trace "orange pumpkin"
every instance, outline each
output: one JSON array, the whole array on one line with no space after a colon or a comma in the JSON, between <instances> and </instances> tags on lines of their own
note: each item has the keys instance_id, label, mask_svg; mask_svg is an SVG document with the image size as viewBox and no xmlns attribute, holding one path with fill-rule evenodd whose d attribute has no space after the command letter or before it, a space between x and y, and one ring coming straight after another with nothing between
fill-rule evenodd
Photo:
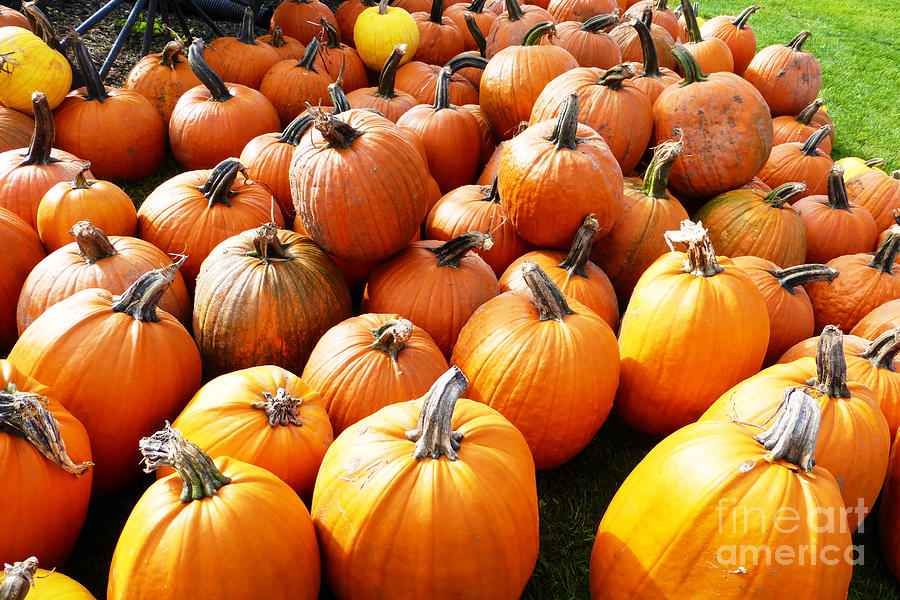
<instances>
[{"instance_id":1,"label":"orange pumpkin","mask_svg":"<svg viewBox=\"0 0 900 600\"><path fill-rule=\"evenodd\" d=\"M214 71L225 81L258 89L265 73L280 60L279 54L270 46L257 43L255 39L255 21L253 8L246 6L243 13L242 22L237 36L227 36L218 38L209 43L204 50L204 58L210 68Z\"/></svg>"},{"instance_id":2,"label":"orange pumpkin","mask_svg":"<svg viewBox=\"0 0 900 600\"><path fill-rule=\"evenodd\" d=\"M406 44L397 44L382 68L376 87L361 88L351 91L347 95L347 99L352 108L370 108L378 111L391 121L396 122L399 117L418 103L416 99L408 93L395 88L395 80L397 69L407 50Z\"/></svg>"},{"instance_id":3,"label":"orange pumpkin","mask_svg":"<svg viewBox=\"0 0 900 600\"><path fill-rule=\"evenodd\" d=\"M641 47L643 64L643 70L635 77L630 80L632 84L646 94L652 105L665 88L680 81L680 77L669 68L660 66L658 53L653 41L650 31L642 21L636 19L630 23L637 32Z\"/></svg>"},{"instance_id":4,"label":"orange pumpkin","mask_svg":"<svg viewBox=\"0 0 900 600\"><path fill-rule=\"evenodd\" d=\"M795 196L794 201L810 195L825 195L827 191L829 171L835 163L820 146L830 133L831 125L825 125L820 128L803 143L797 142L784 143L773 147L770 155L758 175L760 179L773 188L788 182L803 182L806 186L806 192Z\"/></svg>"},{"instance_id":5,"label":"orange pumpkin","mask_svg":"<svg viewBox=\"0 0 900 600\"><path fill-rule=\"evenodd\" d=\"M743 74L744 78L758 89L768 104L773 116L797 114L814 100L819 94L822 82L822 70L819 61L810 53L802 49L804 44L811 34L807 31L803 31L786 45L779 44L766 47L754 56Z\"/></svg>"},{"instance_id":6,"label":"orange pumpkin","mask_svg":"<svg viewBox=\"0 0 900 600\"><path fill-rule=\"evenodd\" d=\"M466 50L466 44L462 29L451 19L443 15L443 0L432 0L430 12L413 12L411 15L418 29L419 39L419 45L415 55L417 59L430 64L443 65L452 58Z\"/></svg>"},{"instance_id":7,"label":"orange pumpkin","mask_svg":"<svg viewBox=\"0 0 900 600\"><path fill-rule=\"evenodd\" d=\"M260 91L274 106L282 127L286 126L305 111L308 105L320 106L333 106L328 93L328 87L335 79L320 66L314 65L320 47L317 39L313 39L310 43L299 61L291 59L278 62L265 74L259 87Z\"/></svg>"},{"instance_id":8,"label":"orange pumpkin","mask_svg":"<svg viewBox=\"0 0 900 600\"><path fill-rule=\"evenodd\" d=\"M4 352L11 347L18 337L15 323L16 307L20 293L30 273L44 258L46 254L35 231L23 220L10 211L0 207L0 246L6 249L4 258L0 265L0 352Z\"/></svg>"},{"instance_id":9,"label":"orange pumpkin","mask_svg":"<svg viewBox=\"0 0 900 600\"><path fill-rule=\"evenodd\" d=\"M731 53L733 60L733 72L739 75L743 74L756 53L757 47L757 41L754 30L747 25L750 16L761 8L757 5L751 5L739 13L736 17L720 15L709 19L698 28L704 39L714 38L719 39L726 43Z\"/></svg>"},{"instance_id":10,"label":"orange pumpkin","mask_svg":"<svg viewBox=\"0 0 900 600\"><path fill-rule=\"evenodd\" d=\"M12 109L0 106L0 153L28 146L34 131L34 119L27 115Z\"/></svg>"},{"instance_id":11,"label":"orange pumpkin","mask_svg":"<svg viewBox=\"0 0 900 600\"><path fill-rule=\"evenodd\" d=\"M441 73L444 67L437 65L430 65L420 61L411 61L401 66L397 71L395 79L396 88L409 94L416 99L416 104L427 104L433 101ZM483 58L470 55L462 54L448 61L446 67L450 69L452 76L449 90L450 102L458 106L479 103L479 92L471 82L455 71L468 67L484 68L486 62Z\"/></svg>"},{"instance_id":12,"label":"orange pumpkin","mask_svg":"<svg viewBox=\"0 0 900 600\"><path fill-rule=\"evenodd\" d=\"M463 34L464 50L480 50L483 45L486 53L486 41L483 32L489 31L498 15L489 10L485 10L485 0L473 0L470 4L459 2L451 4L444 9L443 15L453 21ZM467 24L470 19L478 31L482 41L478 41L478 37Z\"/></svg>"},{"instance_id":13,"label":"orange pumpkin","mask_svg":"<svg viewBox=\"0 0 900 600\"><path fill-rule=\"evenodd\" d=\"M581 23L585 23L594 17L600 15L618 13L618 5L616 0L549 0L544 7L557 23L572 21ZM604 28L608 28L615 23L610 23ZM529 4L542 4L537 2L529 2ZM582 65L586 66L597 66L595 65Z\"/></svg>"},{"instance_id":14,"label":"orange pumpkin","mask_svg":"<svg viewBox=\"0 0 900 600\"><path fill-rule=\"evenodd\" d=\"M888 424L890 431L890 441L894 440L900 425L900 375L897 371L897 356L900 351L900 327L886 331L873 340L871 344L861 353L845 353L847 368L847 379L869 387L874 393Z\"/></svg>"},{"instance_id":15,"label":"orange pumpkin","mask_svg":"<svg viewBox=\"0 0 900 600\"><path fill-rule=\"evenodd\" d=\"M778 359L777 364L787 364L798 360L802 358L815 358L817 353L820 340L820 336L816 336L800 341L790 348ZM843 347L845 359L851 356L862 353L870 345L871 341L854 335L843 335Z\"/></svg>"},{"instance_id":16,"label":"orange pumpkin","mask_svg":"<svg viewBox=\"0 0 900 600\"><path fill-rule=\"evenodd\" d=\"M28 20L24 14L11 8L4 6L0 6L0 26L17 26L31 31L31 27Z\"/></svg>"},{"instance_id":17,"label":"orange pumpkin","mask_svg":"<svg viewBox=\"0 0 900 600\"><path fill-rule=\"evenodd\" d=\"M271 29L271 33L268 35L257 37L255 41L260 44L270 47L274 49L280 60L295 59L300 59L306 47L295 38L284 35L280 26L276 24ZM348 39L352 39L352 30L351 35Z\"/></svg>"},{"instance_id":18,"label":"orange pumpkin","mask_svg":"<svg viewBox=\"0 0 900 600\"><path fill-rule=\"evenodd\" d=\"M651 7L646 7L641 20L650 33L650 38L656 51L658 63L661 67L672 69L676 68L676 62L672 52L675 42L674 38L665 28L652 23L652 11ZM644 46L641 36L634 27L633 22L621 22L610 31L609 35L615 39L620 48L623 61L633 62L640 61L645 53Z\"/></svg>"},{"instance_id":19,"label":"orange pumpkin","mask_svg":"<svg viewBox=\"0 0 900 600\"><path fill-rule=\"evenodd\" d=\"M900 299L885 302L867 313L851 330L849 334L870 340L874 340L883 333L889 330L900 326Z\"/></svg>"},{"instance_id":20,"label":"orange pumpkin","mask_svg":"<svg viewBox=\"0 0 900 600\"><path fill-rule=\"evenodd\" d=\"M375 6L378 4L375 0L348 0L340 4L337 8L334 14L340 33L342 39L350 40L354 40L354 29L358 15L367 8Z\"/></svg>"},{"instance_id":21,"label":"orange pumpkin","mask_svg":"<svg viewBox=\"0 0 900 600\"><path fill-rule=\"evenodd\" d=\"M479 156L479 174L490 159L498 145L498 140L493 131L489 122L480 105L470 104L461 107L473 115L478 123L481 134L481 148Z\"/></svg>"},{"instance_id":22,"label":"orange pumpkin","mask_svg":"<svg viewBox=\"0 0 900 600\"><path fill-rule=\"evenodd\" d=\"M880 229L886 229L894 224L892 211L900 207L900 170L894 171L889 175L877 169L871 169L856 174L847 181L847 192L850 200L865 208L871 213Z\"/></svg>"},{"instance_id":23,"label":"orange pumpkin","mask_svg":"<svg viewBox=\"0 0 900 600\"><path fill-rule=\"evenodd\" d=\"M827 137L818 145L825 154L830 154L833 140L835 136L833 123L825 111L820 109L824 104L824 100L818 98L804 108L797 116L787 115L778 116L773 119L773 144L777 145L789 142L804 142L824 125L832 125Z\"/></svg>"},{"instance_id":24,"label":"orange pumpkin","mask_svg":"<svg viewBox=\"0 0 900 600\"><path fill-rule=\"evenodd\" d=\"M685 20L689 39L683 46L695 59L701 72L708 74L718 72L735 72L733 56L729 47L724 41L716 37L710 37L704 38L689 0L681 0L682 12L685 16Z\"/></svg>"},{"instance_id":25,"label":"orange pumpkin","mask_svg":"<svg viewBox=\"0 0 900 600\"><path fill-rule=\"evenodd\" d=\"M630 5L621 17L620 22L626 23L632 20L640 20L645 14L646 8L650 8L652 12L652 23L661 27L669 33L673 40L677 38L682 31L676 12L668 7L668 0L638 0L640 1L630 3Z\"/></svg>"},{"instance_id":26,"label":"orange pumpkin","mask_svg":"<svg viewBox=\"0 0 900 600\"><path fill-rule=\"evenodd\" d=\"M368 85L368 75L365 65L355 49L341 42L342 37L335 24L323 17L319 21L322 29L317 39L319 43L319 48L314 64L317 70L335 81L341 80L341 86L344 91L349 92ZM352 39L352 35L348 39Z\"/></svg>"},{"instance_id":27,"label":"orange pumpkin","mask_svg":"<svg viewBox=\"0 0 900 600\"><path fill-rule=\"evenodd\" d=\"M528 31L538 24L544 22L553 22L554 18L548 11L541 7L533 4L522 5L518 0L504 0L506 10L500 14L491 26L486 37L486 58L491 59L502 50L511 46L519 45Z\"/></svg>"},{"instance_id":28,"label":"orange pumpkin","mask_svg":"<svg viewBox=\"0 0 900 600\"><path fill-rule=\"evenodd\" d=\"M284 34L293 37L303 44L308 44L321 32L320 20L324 18L330 23L337 26L337 20L327 5L318 0L283 0L276 8L271 19L271 26L279 25ZM348 39L352 39L352 33L349 37L343 36Z\"/></svg>"},{"instance_id":29,"label":"orange pumpkin","mask_svg":"<svg viewBox=\"0 0 900 600\"><path fill-rule=\"evenodd\" d=\"M602 69L608 69L622 62L621 50L615 40L603 31L618 20L615 14L598 14L582 22L575 20L564 21L556 24L556 35L542 40L541 44L550 44L562 47L573 55L580 67L594 67Z\"/></svg>"},{"instance_id":30,"label":"orange pumpkin","mask_svg":"<svg viewBox=\"0 0 900 600\"><path fill-rule=\"evenodd\" d=\"M170 41L162 52L148 55L140 59L130 71L124 86L125 89L136 91L149 100L163 118L164 123L168 124L170 117L179 97L188 90L202 84L183 59L185 55L183 42L179 41Z\"/></svg>"}]
</instances>

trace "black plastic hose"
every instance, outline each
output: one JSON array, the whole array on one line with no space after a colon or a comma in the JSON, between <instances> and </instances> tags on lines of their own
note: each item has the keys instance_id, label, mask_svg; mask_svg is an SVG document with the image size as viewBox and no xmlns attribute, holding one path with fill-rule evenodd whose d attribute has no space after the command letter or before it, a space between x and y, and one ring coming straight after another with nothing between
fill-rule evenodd
<instances>
[{"instance_id":1,"label":"black plastic hose","mask_svg":"<svg viewBox=\"0 0 900 600\"><path fill-rule=\"evenodd\" d=\"M233 0L193 0L194 4L206 13L212 20L224 20L236 22L241 22L245 6L251 4ZM271 8L261 6L258 10L256 16L256 25L262 28L268 29L273 12ZM191 5L187 2L183 2L184 7L189 10Z\"/></svg>"}]
</instances>

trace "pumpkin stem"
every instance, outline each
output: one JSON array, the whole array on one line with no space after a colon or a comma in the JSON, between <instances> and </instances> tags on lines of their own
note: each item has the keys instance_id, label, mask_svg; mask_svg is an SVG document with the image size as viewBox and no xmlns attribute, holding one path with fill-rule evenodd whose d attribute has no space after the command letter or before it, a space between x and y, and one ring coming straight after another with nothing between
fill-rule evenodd
<instances>
[{"instance_id":1,"label":"pumpkin stem","mask_svg":"<svg viewBox=\"0 0 900 600\"><path fill-rule=\"evenodd\" d=\"M632 63L623 63L616 66L612 67L603 74L597 83L607 87L612 90L617 90L623 88L623 81L636 75L636 71Z\"/></svg>"},{"instance_id":2,"label":"pumpkin stem","mask_svg":"<svg viewBox=\"0 0 900 600\"><path fill-rule=\"evenodd\" d=\"M450 60L446 63L445 67L450 69L451 73L455 73L461 69L466 68L473 68L484 69L488 62L484 57L464 54L460 54Z\"/></svg>"},{"instance_id":3,"label":"pumpkin stem","mask_svg":"<svg viewBox=\"0 0 900 600\"><path fill-rule=\"evenodd\" d=\"M808 186L801 182L789 182L778 186L764 197L764 201L774 208L782 208L787 201L796 196L806 191Z\"/></svg>"},{"instance_id":4,"label":"pumpkin stem","mask_svg":"<svg viewBox=\"0 0 900 600\"><path fill-rule=\"evenodd\" d=\"M449 370L439 377L427 393L422 402L422 409L419 415L417 428L406 432L407 439L415 443L414 457L417 461L427 458L438 459L442 456L454 461L459 458L457 454L463 437L460 432L452 430L452 414L456 402L468 386L468 380L458 367L452 366Z\"/></svg>"},{"instance_id":5,"label":"pumpkin stem","mask_svg":"<svg viewBox=\"0 0 900 600\"><path fill-rule=\"evenodd\" d=\"M250 45L256 45L254 34L255 30L255 19L253 10L250 6L246 6L243 13L240 27L236 39L242 43Z\"/></svg>"},{"instance_id":6,"label":"pumpkin stem","mask_svg":"<svg viewBox=\"0 0 900 600\"><path fill-rule=\"evenodd\" d=\"M891 173L891 178L896 180L900 180L900 170L896 170Z\"/></svg>"},{"instance_id":7,"label":"pumpkin stem","mask_svg":"<svg viewBox=\"0 0 900 600\"><path fill-rule=\"evenodd\" d=\"M617 23L618 21L618 14L600 14L589 18L581 25L581 30L591 33L596 34Z\"/></svg>"},{"instance_id":8,"label":"pumpkin stem","mask_svg":"<svg viewBox=\"0 0 900 600\"><path fill-rule=\"evenodd\" d=\"M893 208L891 212L893 218L895 222L899 225L900 225L900 209L896 208Z\"/></svg>"},{"instance_id":9,"label":"pumpkin stem","mask_svg":"<svg viewBox=\"0 0 900 600\"><path fill-rule=\"evenodd\" d=\"M379 15L383 15L387 14L387 9L389 1L390 0L379 0L378 7L378 13Z\"/></svg>"},{"instance_id":10,"label":"pumpkin stem","mask_svg":"<svg viewBox=\"0 0 900 600\"><path fill-rule=\"evenodd\" d=\"M592 213L585 218L585 220L576 233L568 255L557 267L567 271L569 278L576 275L587 278L586 267L589 260L595 236L599 230L599 223Z\"/></svg>"},{"instance_id":11,"label":"pumpkin stem","mask_svg":"<svg viewBox=\"0 0 900 600\"><path fill-rule=\"evenodd\" d=\"M159 301L174 280L178 270L187 257L183 256L177 261L165 267L149 271L140 277L119 296L113 298L112 311L124 313L139 321L150 322L158 322L160 319L156 312Z\"/></svg>"},{"instance_id":12,"label":"pumpkin stem","mask_svg":"<svg viewBox=\"0 0 900 600\"><path fill-rule=\"evenodd\" d=\"M408 319L390 319L377 328L371 330L374 337L374 342L369 347L385 353L391 358L392 362L396 362L399 352L405 348L413 332L413 325Z\"/></svg>"},{"instance_id":13,"label":"pumpkin stem","mask_svg":"<svg viewBox=\"0 0 900 600\"><path fill-rule=\"evenodd\" d=\"M847 193L846 184L844 180L844 169L836 163L830 170L827 182L828 205L833 210L843 210L851 212L851 207Z\"/></svg>"},{"instance_id":14,"label":"pumpkin stem","mask_svg":"<svg viewBox=\"0 0 900 600\"><path fill-rule=\"evenodd\" d=\"M816 357L817 376L812 385L816 390L832 398L850 398L851 394L847 386L847 376L843 345L843 335L840 329L832 325L828 325L823 330L819 338Z\"/></svg>"},{"instance_id":15,"label":"pumpkin stem","mask_svg":"<svg viewBox=\"0 0 900 600\"><path fill-rule=\"evenodd\" d=\"M888 229L888 235L877 249L872 261L868 266L876 269L881 273L893 274L893 268L895 260L900 249L900 225L894 225Z\"/></svg>"},{"instance_id":16,"label":"pumpkin stem","mask_svg":"<svg viewBox=\"0 0 900 600\"><path fill-rule=\"evenodd\" d=\"M792 39L787 46L789 48L795 51L802 51L802 47L811 34L809 30L804 30Z\"/></svg>"},{"instance_id":17,"label":"pumpkin stem","mask_svg":"<svg viewBox=\"0 0 900 600\"><path fill-rule=\"evenodd\" d=\"M708 77L701 69L695 58L680 44L676 44L672 51L674 57L679 64L684 75L683 79L678 85L682 87L693 83L706 81Z\"/></svg>"},{"instance_id":18,"label":"pumpkin stem","mask_svg":"<svg viewBox=\"0 0 900 600\"><path fill-rule=\"evenodd\" d=\"M561 104L560 110L553 131L546 139L555 145L557 151L563 149L576 150L578 141L579 141L576 135L578 124L579 98L575 92L569 94Z\"/></svg>"},{"instance_id":19,"label":"pumpkin stem","mask_svg":"<svg viewBox=\"0 0 900 600\"><path fill-rule=\"evenodd\" d=\"M314 63L320 47L319 42L317 37L313 37L313 38L298 61L297 65L302 67L309 71L318 72L314 65Z\"/></svg>"},{"instance_id":20,"label":"pumpkin stem","mask_svg":"<svg viewBox=\"0 0 900 600\"><path fill-rule=\"evenodd\" d=\"M751 5L743 10L731 23L733 25L739 29L743 30L746 26L750 16L759 10L761 6L755 5Z\"/></svg>"},{"instance_id":21,"label":"pumpkin stem","mask_svg":"<svg viewBox=\"0 0 900 600\"><path fill-rule=\"evenodd\" d=\"M33 556L23 561L14 563L13 565L7 564L5 566L3 583L0 586L0 599L5 600L25 600L30 590L34 585L34 579L39 563L37 558Z\"/></svg>"},{"instance_id":22,"label":"pumpkin stem","mask_svg":"<svg viewBox=\"0 0 900 600\"><path fill-rule=\"evenodd\" d=\"M323 17L320 17L320 24L325 35L324 47L331 50L342 48L340 33L336 26Z\"/></svg>"},{"instance_id":23,"label":"pumpkin stem","mask_svg":"<svg viewBox=\"0 0 900 600\"><path fill-rule=\"evenodd\" d=\"M668 0L658 0L656 6L655 5L655 10L660 11L664 11L668 9L667 4Z\"/></svg>"},{"instance_id":24,"label":"pumpkin stem","mask_svg":"<svg viewBox=\"0 0 900 600\"><path fill-rule=\"evenodd\" d=\"M489 188L484 188L485 194L483 200L488 201L494 204L502 204L500 197L498 189L498 178L495 174L492 184Z\"/></svg>"},{"instance_id":25,"label":"pumpkin stem","mask_svg":"<svg viewBox=\"0 0 900 600\"><path fill-rule=\"evenodd\" d=\"M88 181L85 176L85 174L90 168L92 164L88 161L84 161L80 171L75 176L71 186L72 189L87 189L91 187L95 181Z\"/></svg>"},{"instance_id":26,"label":"pumpkin stem","mask_svg":"<svg viewBox=\"0 0 900 600\"><path fill-rule=\"evenodd\" d=\"M698 43L703 41L703 40L696 17L695 11L691 5L690 0L680 0L682 8L682 12L685 18L686 29L687 29L690 43Z\"/></svg>"},{"instance_id":27,"label":"pumpkin stem","mask_svg":"<svg viewBox=\"0 0 900 600\"><path fill-rule=\"evenodd\" d=\"M471 231L459 235L444 243L440 247L427 249L437 257L437 266L457 269L459 261L463 258L468 251L473 249L485 251L489 251L493 247L494 241L492 235L486 232L481 232Z\"/></svg>"},{"instance_id":28,"label":"pumpkin stem","mask_svg":"<svg viewBox=\"0 0 900 600\"><path fill-rule=\"evenodd\" d=\"M531 46L539 44L541 39L544 35L555 34L556 31L554 22L549 21L545 21L536 24L528 30L523 38L521 46Z\"/></svg>"},{"instance_id":29,"label":"pumpkin stem","mask_svg":"<svg viewBox=\"0 0 900 600\"><path fill-rule=\"evenodd\" d=\"M430 22L440 25L442 24L443 4L443 0L432 0L432 2L429 19Z\"/></svg>"},{"instance_id":30,"label":"pumpkin stem","mask_svg":"<svg viewBox=\"0 0 900 600\"><path fill-rule=\"evenodd\" d=\"M895 372L894 361L898 353L900 353L900 327L889 330L883 333L870 344L863 353L859 354L860 357L868 360L874 367Z\"/></svg>"},{"instance_id":31,"label":"pumpkin stem","mask_svg":"<svg viewBox=\"0 0 900 600\"><path fill-rule=\"evenodd\" d=\"M697 277L712 277L725 270L718 263L714 250L706 229L702 227L702 222L693 223L689 220L682 220L679 231L668 231L664 234L664 238L673 252L672 243L685 243L687 247L687 254L682 271Z\"/></svg>"},{"instance_id":32,"label":"pumpkin stem","mask_svg":"<svg viewBox=\"0 0 900 600\"><path fill-rule=\"evenodd\" d=\"M863 162L865 166L872 168L877 167L882 167L886 166L886 160L883 158L874 158Z\"/></svg>"},{"instance_id":33,"label":"pumpkin stem","mask_svg":"<svg viewBox=\"0 0 900 600\"><path fill-rule=\"evenodd\" d=\"M274 25L271 30L268 43L271 46L275 48L280 48L286 46L287 42L284 38L283 31L280 25Z\"/></svg>"},{"instance_id":34,"label":"pumpkin stem","mask_svg":"<svg viewBox=\"0 0 900 600\"><path fill-rule=\"evenodd\" d=\"M683 136L679 127L678 133L682 138L676 141L671 140L660 143L654 151L653 157L644 175L641 191L647 197L658 199L670 199L666 190L670 173L675 161L683 150Z\"/></svg>"},{"instance_id":35,"label":"pumpkin stem","mask_svg":"<svg viewBox=\"0 0 900 600\"><path fill-rule=\"evenodd\" d=\"M266 401L259 401L251 403L251 407L255 409L263 410L268 420L270 428L276 428L279 426L284 426L293 425L298 427L303 425L302 420L300 418L299 409L302 403L302 399L294 399L285 388L279 387L274 396L268 392L262 392Z\"/></svg>"},{"instance_id":36,"label":"pumpkin stem","mask_svg":"<svg viewBox=\"0 0 900 600\"><path fill-rule=\"evenodd\" d=\"M284 129L278 138L278 142L282 143L286 143L296 147L302 137L309 129L313 123L313 118L308 112L304 112L292 120Z\"/></svg>"},{"instance_id":37,"label":"pumpkin stem","mask_svg":"<svg viewBox=\"0 0 900 600\"><path fill-rule=\"evenodd\" d=\"M231 205L229 198L237 193L231 190L238 173L242 173L246 179L249 178L246 169L238 159L234 158L227 158L218 164L210 173L204 185L198 188L204 195L209 200L208 207L211 208L217 203L230 207Z\"/></svg>"},{"instance_id":38,"label":"pumpkin stem","mask_svg":"<svg viewBox=\"0 0 900 600\"><path fill-rule=\"evenodd\" d=\"M474 13L479 14L483 13L484 3L485 5L485 0L474 0L466 9L466 13Z\"/></svg>"},{"instance_id":39,"label":"pumpkin stem","mask_svg":"<svg viewBox=\"0 0 900 600\"><path fill-rule=\"evenodd\" d=\"M435 93L435 100L432 106L434 111L451 108L449 89L452 76L449 67L443 67L440 71Z\"/></svg>"},{"instance_id":40,"label":"pumpkin stem","mask_svg":"<svg viewBox=\"0 0 900 600\"><path fill-rule=\"evenodd\" d=\"M176 69L176 65L182 62L182 54L184 50L184 44L178 40L174 40L167 43L160 56L160 64L172 70Z\"/></svg>"},{"instance_id":41,"label":"pumpkin stem","mask_svg":"<svg viewBox=\"0 0 900 600\"><path fill-rule=\"evenodd\" d=\"M253 244L255 249L245 254L248 256L257 258L264 264L268 264L274 262L293 260L293 257L285 251L285 247L278 237L278 228L277 224L269 222L261 226L256 230Z\"/></svg>"},{"instance_id":42,"label":"pumpkin stem","mask_svg":"<svg viewBox=\"0 0 900 600\"><path fill-rule=\"evenodd\" d=\"M72 49L80 71L84 80L86 89L88 93L86 99L90 101L98 101L102 103L109 96L97 70L93 63L89 52L80 35L73 33L70 37Z\"/></svg>"},{"instance_id":43,"label":"pumpkin stem","mask_svg":"<svg viewBox=\"0 0 900 600\"><path fill-rule=\"evenodd\" d=\"M25 166L29 165L44 166L61 161L52 156L53 145L55 140L55 123L44 93L40 92L32 92L32 102L35 124L29 147L22 160L17 166Z\"/></svg>"},{"instance_id":44,"label":"pumpkin stem","mask_svg":"<svg viewBox=\"0 0 900 600\"><path fill-rule=\"evenodd\" d=\"M328 85L327 88L329 97L334 107L333 113L338 114L349 110L352 108L346 95L341 87L343 71L344 67L342 63L341 74L338 80Z\"/></svg>"},{"instance_id":45,"label":"pumpkin stem","mask_svg":"<svg viewBox=\"0 0 900 600\"><path fill-rule=\"evenodd\" d=\"M523 262L521 267L524 279L533 297L533 303L538 311L540 321L554 320L562 322L565 317L576 313L569 306L564 295L537 263L529 260Z\"/></svg>"},{"instance_id":46,"label":"pumpkin stem","mask_svg":"<svg viewBox=\"0 0 900 600\"><path fill-rule=\"evenodd\" d=\"M189 65L192 71L202 84L206 86L210 92L211 96L210 100L216 102L227 102L232 96L226 85L221 78L206 62L203 57L203 49L205 45L201 39L198 39L190 45L188 52L188 59Z\"/></svg>"},{"instance_id":47,"label":"pumpkin stem","mask_svg":"<svg viewBox=\"0 0 900 600\"><path fill-rule=\"evenodd\" d=\"M150 473L162 466L167 466L176 470L184 483L180 498L181 503L187 503L216 495L218 489L232 481L218 470L210 457L201 450L199 446L183 437L180 431L171 427L167 420L164 429L140 440L139 447L145 464L144 471Z\"/></svg>"},{"instance_id":48,"label":"pumpkin stem","mask_svg":"<svg viewBox=\"0 0 900 600\"><path fill-rule=\"evenodd\" d=\"M56 418L47 409L47 399L37 394L18 391L12 382L6 389L0 389L0 432L17 436L27 441L43 456L71 475L79 477L86 473L92 462L74 463L68 455L64 441L61 436Z\"/></svg>"},{"instance_id":49,"label":"pumpkin stem","mask_svg":"<svg viewBox=\"0 0 900 600\"><path fill-rule=\"evenodd\" d=\"M472 36L481 57L486 57L486 39L472 14L467 12L464 16L468 31Z\"/></svg>"},{"instance_id":50,"label":"pumpkin stem","mask_svg":"<svg viewBox=\"0 0 900 600\"><path fill-rule=\"evenodd\" d=\"M814 456L821 419L821 410L817 402L801 388L788 387L785 391L782 401L772 417L778 416L771 428L753 437L769 451L766 458L772 461L783 460L795 465L805 472L811 473L816 463Z\"/></svg>"},{"instance_id":51,"label":"pumpkin stem","mask_svg":"<svg viewBox=\"0 0 900 600\"><path fill-rule=\"evenodd\" d=\"M386 60L381 71L375 96L387 99L392 99L396 97L395 84L396 71L407 50L407 44L397 44L390 55Z\"/></svg>"},{"instance_id":52,"label":"pumpkin stem","mask_svg":"<svg viewBox=\"0 0 900 600\"><path fill-rule=\"evenodd\" d=\"M89 265L104 259L118 254L105 233L101 229L97 228L88 220L83 220L78 222L70 229L69 234L74 236L79 249L79 256Z\"/></svg>"},{"instance_id":53,"label":"pumpkin stem","mask_svg":"<svg viewBox=\"0 0 900 600\"><path fill-rule=\"evenodd\" d=\"M37 5L35 0L30 2L22 2L22 11L26 16L30 26L35 35L39 37L50 47L64 55L65 52L60 43L58 34L47 16Z\"/></svg>"},{"instance_id":54,"label":"pumpkin stem","mask_svg":"<svg viewBox=\"0 0 900 600\"><path fill-rule=\"evenodd\" d=\"M809 126L813 117L824 104L824 100L821 98L817 98L800 112L795 119L795 121L805 126Z\"/></svg>"},{"instance_id":55,"label":"pumpkin stem","mask_svg":"<svg viewBox=\"0 0 900 600\"><path fill-rule=\"evenodd\" d=\"M362 133L332 114L316 109L310 109L313 117L313 126L320 132L327 143L328 147L335 148L349 148L351 145Z\"/></svg>"},{"instance_id":56,"label":"pumpkin stem","mask_svg":"<svg viewBox=\"0 0 900 600\"><path fill-rule=\"evenodd\" d=\"M782 287L792 295L795 295L795 288L812 282L823 281L831 282L840 274L838 270L823 264L803 264L777 270L769 271Z\"/></svg>"},{"instance_id":57,"label":"pumpkin stem","mask_svg":"<svg viewBox=\"0 0 900 600\"><path fill-rule=\"evenodd\" d=\"M524 16L524 12L519 4L518 0L505 0L505 6L509 21L518 21Z\"/></svg>"},{"instance_id":58,"label":"pumpkin stem","mask_svg":"<svg viewBox=\"0 0 900 600\"><path fill-rule=\"evenodd\" d=\"M651 35L650 29L639 19L635 19L629 24L636 29L642 50L643 56L643 68L642 77L650 77L659 79L662 74L659 67L658 54Z\"/></svg>"},{"instance_id":59,"label":"pumpkin stem","mask_svg":"<svg viewBox=\"0 0 900 600\"><path fill-rule=\"evenodd\" d=\"M801 149L803 154L806 156L815 156L817 153L818 147L825 138L831 133L832 129L831 125L826 124L812 134L803 145Z\"/></svg>"}]
</instances>

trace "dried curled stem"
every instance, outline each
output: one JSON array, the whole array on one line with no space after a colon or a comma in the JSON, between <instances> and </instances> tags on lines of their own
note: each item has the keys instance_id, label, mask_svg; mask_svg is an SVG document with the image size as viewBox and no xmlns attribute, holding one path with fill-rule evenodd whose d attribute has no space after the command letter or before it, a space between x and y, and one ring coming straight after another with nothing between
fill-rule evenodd
<instances>
[{"instance_id":1,"label":"dried curled stem","mask_svg":"<svg viewBox=\"0 0 900 600\"><path fill-rule=\"evenodd\" d=\"M258 401L251 404L252 408L264 411L271 428L290 425L298 426L302 426L303 424L299 414L299 409L302 403L302 399L292 397L290 393L283 387L279 387L274 396L268 392L262 392L266 401Z\"/></svg>"}]
</instances>

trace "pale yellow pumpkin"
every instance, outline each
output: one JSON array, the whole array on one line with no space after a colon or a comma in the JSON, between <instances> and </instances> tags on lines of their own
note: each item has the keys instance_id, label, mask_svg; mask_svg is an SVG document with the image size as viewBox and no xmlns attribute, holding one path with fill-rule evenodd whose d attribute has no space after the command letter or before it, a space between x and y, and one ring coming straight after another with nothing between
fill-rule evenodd
<instances>
[{"instance_id":1,"label":"pale yellow pumpkin","mask_svg":"<svg viewBox=\"0 0 900 600\"><path fill-rule=\"evenodd\" d=\"M387 6L389 0L383 0L376 6L368 8L361 12L354 27L354 41L358 54L368 68L379 72L397 44L407 44L407 53L401 58L400 65L411 61L419 45L419 34L417 25L408 12L401 8Z\"/></svg>"},{"instance_id":2,"label":"pale yellow pumpkin","mask_svg":"<svg viewBox=\"0 0 900 600\"><path fill-rule=\"evenodd\" d=\"M37 91L45 93L50 109L55 109L63 100L70 90L72 79L71 67L63 55L48 46L36 35L24 28L13 26L0 27L0 103L33 116L31 93Z\"/></svg>"}]
</instances>

